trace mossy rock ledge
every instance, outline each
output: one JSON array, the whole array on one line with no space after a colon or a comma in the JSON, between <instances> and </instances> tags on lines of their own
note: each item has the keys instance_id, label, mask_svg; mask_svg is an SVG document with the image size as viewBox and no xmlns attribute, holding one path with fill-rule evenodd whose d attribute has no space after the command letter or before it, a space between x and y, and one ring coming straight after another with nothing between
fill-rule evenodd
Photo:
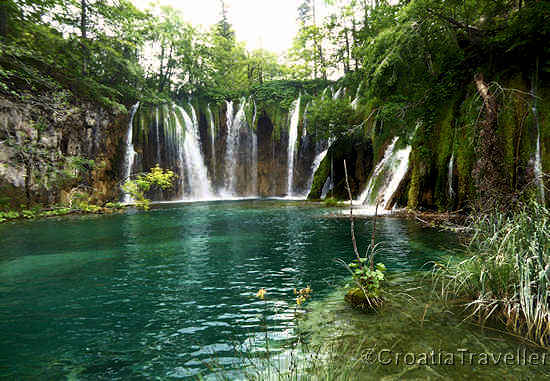
<instances>
[{"instance_id":1,"label":"mossy rock ledge","mask_svg":"<svg viewBox=\"0 0 550 381\"><path fill-rule=\"evenodd\" d=\"M382 304L384 300L380 297L370 297L366 296L364 292L359 288L353 288L348 291L344 298L346 302L350 304L354 309L364 312L375 312Z\"/></svg>"}]
</instances>

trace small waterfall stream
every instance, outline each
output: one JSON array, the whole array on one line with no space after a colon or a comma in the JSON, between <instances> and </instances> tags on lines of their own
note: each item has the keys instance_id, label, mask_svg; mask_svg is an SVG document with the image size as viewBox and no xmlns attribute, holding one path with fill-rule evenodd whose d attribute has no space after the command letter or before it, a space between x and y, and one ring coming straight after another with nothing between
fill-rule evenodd
<instances>
[{"instance_id":1,"label":"small waterfall stream","mask_svg":"<svg viewBox=\"0 0 550 381\"><path fill-rule=\"evenodd\" d=\"M365 191L360 195L359 202L363 206L360 211L361 214L374 214L376 207L377 200L381 199L379 213L389 209L391 202L393 196L407 172L411 147L410 145L400 150L394 150L399 137L395 137L386 150L382 159L375 168L368 182Z\"/></svg>"},{"instance_id":2,"label":"small waterfall stream","mask_svg":"<svg viewBox=\"0 0 550 381\"><path fill-rule=\"evenodd\" d=\"M308 194L312 186L314 180L314 176L321 163L326 156L328 152L328 149L323 150L323 151L316 155L313 162L311 170L311 175L309 179L308 180L307 186L307 190ZM326 193L328 193L328 188L325 193L325 197L326 197ZM320 198L324 198L322 194Z\"/></svg>"},{"instance_id":3,"label":"small waterfall stream","mask_svg":"<svg viewBox=\"0 0 550 381\"><path fill-rule=\"evenodd\" d=\"M294 108L291 115L289 131L288 152L288 165L287 196L292 196L293 192L294 165L296 153L296 145L298 134L298 126L300 118L300 97L294 102Z\"/></svg>"},{"instance_id":4,"label":"small waterfall stream","mask_svg":"<svg viewBox=\"0 0 550 381\"><path fill-rule=\"evenodd\" d=\"M136 155L133 143L133 123L135 116L140 104L138 101L132 108L131 111L126 138L125 156L124 163L124 183L130 179ZM122 203L129 203L133 201L130 195L126 193L123 193Z\"/></svg>"},{"instance_id":5,"label":"small waterfall stream","mask_svg":"<svg viewBox=\"0 0 550 381\"><path fill-rule=\"evenodd\" d=\"M361 82L357 89L355 96L355 97L351 103L352 108L355 110L356 110L359 102L360 93L362 88L362 84Z\"/></svg>"},{"instance_id":6,"label":"small waterfall stream","mask_svg":"<svg viewBox=\"0 0 550 381\"><path fill-rule=\"evenodd\" d=\"M210 105L209 104L207 109L208 113L208 116L210 120L210 128L211 150L211 155L212 179L216 179L216 153L215 144L216 132L215 123L211 109Z\"/></svg>"},{"instance_id":7,"label":"small waterfall stream","mask_svg":"<svg viewBox=\"0 0 550 381\"><path fill-rule=\"evenodd\" d=\"M155 120L156 120L155 124L156 134L155 133L156 141L156 146L157 150L156 163L160 165L161 159L161 155L160 151L161 147L160 140L160 131L159 127L160 123L159 118L160 109L156 107L155 116Z\"/></svg>"},{"instance_id":8,"label":"small waterfall stream","mask_svg":"<svg viewBox=\"0 0 550 381\"><path fill-rule=\"evenodd\" d=\"M534 172L535 180L537 187L538 199L541 204L545 204L545 199L544 176L542 167L541 154L541 141L540 124L537 105L536 86L536 80L534 80L531 92L533 99L532 111L537 135L537 137L534 161Z\"/></svg>"},{"instance_id":9,"label":"small waterfall stream","mask_svg":"<svg viewBox=\"0 0 550 381\"><path fill-rule=\"evenodd\" d=\"M453 187L453 182L454 162L454 150L449 161L448 168L448 192L449 200L453 200L455 193Z\"/></svg>"},{"instance_id":10,"label":"small waterfall stream","mask_svg":"<svg viewBox=\"0 0 550 381\"><path fill-rule=\"evenodd\" d=\"M541 204L545 204L545 192L543 175L541 159L541 142L539 126L537 129L537 139L535 159L535 164L534 169L535 175L537 179L537 184L539 196L539 200ZM538 120L537 123L538 126Z\"/></svg>"},{"instance_id":11,"label":"small waterfall stream","mask_svg":"<svg viewBox=\"0 0 550 381\"><path fill-rule=\"evenodd\" d=\"M251 174L251 187L252 187L250 195L253 196L257 196L258 192L258 142L257 133L254 131L252 131L252 150L250 166Z\"/></svg>"}]
</instances>

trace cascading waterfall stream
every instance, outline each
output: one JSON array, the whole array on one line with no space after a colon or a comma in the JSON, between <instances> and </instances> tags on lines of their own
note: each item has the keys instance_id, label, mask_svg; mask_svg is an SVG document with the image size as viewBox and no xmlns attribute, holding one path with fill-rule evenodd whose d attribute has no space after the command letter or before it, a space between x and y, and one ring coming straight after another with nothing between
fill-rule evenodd
<instances>
[{"instance_id":1,"label":"cascading waterfall stream","mask_svg":"<svg viewBox=\"0 0 550 381\"><path fill-rule=\"evenodd\" d=\"M374 214L376 208L377 200L381 200L379 211L381 213L389 208L393 196L407 172L411 146L395 151L395 147L398 139L396 136L386 150L382 159L375 168L368 182L365 190L359 198L359 203L364 206L357 213L366 214Z\"/></svg>"},{"instance_id":2,"label":"cascading waterfall stream","mask_svg":"<svg viewBox=\"0 0 550 381\"><path fill-rule=\"evenodd\" d=\"M215 139L216 135L215 130L215 123L211 109L210 105L209 104L207 110L208 112L208 116L210 120L210 130L211 146L211 150L212 174L212 175L213 180L216 176L216 158Z\"/></svg>"},{"instance_id":3,"label":"cascading waterfall stream","mask_svg":"<svg viewBox=\"0 0 550 381\"><path fill-rule=\"evenodd\" d=\"M543 176L541 157L541 144L540 131L538 126L537 128L537 139L535 159L535 163L534 170L537 181L538 191L541 204L545 205L545 192ZM538 125L538 120L536 124Z\"/></svg>"},{"instance_id":4,"label":"cascading waterfall stream","mask_svg":"<svg viewBox=\"0 0 550 381\"><path fill-rule=\"evenodd\" d=\"M265 135L272 133L264 122L259 123L260 113L253 98L243 99L237 104L227 101L226 126L217 126L212 105L208 105L200 112L190 104L181 107L176 104L155 106L150 105L134 106L130 118L135 126L126 138L126 149L123 174L126 179L132 171L146 172L158 163L163 169L170 169L178 175L176 186L172 189L150 195L155 201L187 201L244 197L271 196L305 198L310 190L314 175L326 153L326 142L318 142L313 135L309 135L305 120L301 131L301 96L295 100L287 118L288 134L282 134L276 137ZM221 158L219 145L222 141L224 148ZM278 158L277 152L284 153L286 148L285 156ZM266 157L265 149L269 149L271 158ZM268 162L260 163L260 158ZM124 200L129 201L125 195Z\"/></svg>"},{"instance_id":5,"label":"cascading waterfall stream","mask_svg":"<svg viewBox=\"0 0 550 381\"><path fill-rule=\"evenodd\" d=\"M451 201L454 197L455 193L453 187L453 179L454 159L454 150L453 152L450 159L448 167L448 195Z\"/></svg>"},{"instance_id":6,"label":"cascading waterfall stream","mask_svg":"<svg viewBox=\"0 0 550 381\"><path fill-rule=\"evenodd\" d=\"M182 187L184 187L184 181L187 180L188 190L184 199L187 200L201 200L213 198L213 192L208 177L207 170L200 147L199 127L193 107L190 106L194 117L190 117L181 107L176 106L183 117L185 125L185 136L178 155L183 161L186 176L181 178ZM177 127L181 131L182 127L178 118L176 118Z\"/></svg>"},{"instance_id":7,"label":"cascading waterfall stream","mask_svg":"<svg viewBox=\"0 0 550 381\"><path fill-rule=\"evenodd\" d=\"M251 166L250 164L251 172L251 182L252 188L251 195L257 196L258 188L258 146L257 133L252 130L252 147Z\"/></svg>"},{"instance_id":8,"label":"cascading waterfall stream","mask_svg":"<svg viewBox=\"0 0 550 381\"><path fill-rule=\"evenodd\" d=\"M293 187L294 165L296 153L296 145L298 134L298 127L300 115L300 102L301 98L299 97L295 102L293 111L291 116L290 123L289 131L288 152L288 167L287 196L292 196L293 192Z\"/></svg>"},{"instance_id":9,"label":"cascading waterfall stream","mask_svg":"<svg viewBox=\"0 0 550 381\"><path fill-rule=\"evenodd\" d=\"M352 108L355 110L356 110L359 102L360 92L362 88L362 84L361 82L357 89L355 97L351 103Z\"/></svg>"},{"instance_id":10,"label":"cascading waterfall stream","mask_svg":"<svg viewBox=\"0 0 550 381\"><path fill-rule=\"evenodd\" d=\"M314 176L321 163L326 156L328 152L328 149L327 149L317 154L314 159L311 170L311 174L308 180L307 187L307 192L308 194L312 186L314 180ZM307 194L303 195L307 197ZM328 194L328 189L327 192ZM326 198L326 193L325 196Z\"/></svg>"},{"instance_id":11,"label":"cascading waterfall stream","mask_svg":"<svg viewBox=\"0 0 550 381\"><path fill-rule=\"evenodd\" d=\"M226 101L226 122L227 134L226 141L225 164L225 178L223 196L233 196L231 180L234 174L234 165L235 167L234 156L235 148L237 137L235 132L233 128L234 124L233 115L233 101Z\"/></svg>"},{"instance_id":12,"label":"cascading waterfall stream","mask_svg":"<svg viewBox=\"0 0 550 381\"><path fill-rule=\"evenodd\" d=\"M132 108L126 138L126 143L124 165L125 172L124 175L124 183L130 179L136 155L137 154L134 148L133 141L133 123L135 115L139 107L140 103L138 101ZM124 192L122 202L125 203L129 203L133 201L130 195Z\"/></svg>"},{"instance_id":13,"label":"cascading waterfall stream","mask_svg":"<svg viewBox=\"0 0 550 381\"><path fill-rule=\"evenodd\" d=\"M160 165L161 159L161 155L160 151L161 147L160 143L159 118L159 108L157 108L155 113L155 117L156 123L155 122L156 134L156 138L157 156L157 160L156 164Z\"/></svg>"},{"instance_id":14,"label":"cascading waterfall stream","mask_svg":"<svg viewBox=\"0 0 550 381\"><path fill-rule=\"evenodd\" d=\"M534 161L534 169L535 181L537 185L537 190L539 202L544 205L545 201L544 174L543 175L541 156L541 149L540 124L537 106L536 85L536 78L535 78L532 85L531 94L533 98L532 112L534 119L537 135L536 147ZM537 62L537 72L538 70L538 60Z\"/></svg>"}]
</instances>

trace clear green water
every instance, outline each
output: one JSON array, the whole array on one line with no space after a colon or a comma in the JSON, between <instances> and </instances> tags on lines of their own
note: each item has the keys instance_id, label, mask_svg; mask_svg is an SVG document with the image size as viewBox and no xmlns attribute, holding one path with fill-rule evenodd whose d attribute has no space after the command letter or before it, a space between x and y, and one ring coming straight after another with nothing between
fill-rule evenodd
<instances>
[{"instance_id":1,"label":"clear green water","mask_svg":"<svg viewBox=\"0 0 550 381\"><path fill-rule=\"evenodd\" d=\"M220 368L240 368L241 361L234 351L235 345L252 352L262 350L267 320L269 345L275 352L296 336L296 322L293 289L312 285L315 303L333 300L335 285L340 285L347 276L346 270L334 262L335 258L352 259L348 220L326 218L327 210L302 204L270 201L248 201L174 205L146 212L107 216L92 216L0 225L0 375L9 379L168 379L191 378L211 372L205 363L215 359ZM427 267L426 263L441 256L446 249L458 245L454 236L418 226L415 222L383 217L378 223L378 239L385 242L385 250L378 260L385 262L391 272L398 274ZM360 248L370 241L370 222L363 220L356 223ZM355 316L350 321L362 320L338 303L336 316ZM254 295L262 286L268 290L267 301L258 300Z\"/></svg>"}]
</instances>

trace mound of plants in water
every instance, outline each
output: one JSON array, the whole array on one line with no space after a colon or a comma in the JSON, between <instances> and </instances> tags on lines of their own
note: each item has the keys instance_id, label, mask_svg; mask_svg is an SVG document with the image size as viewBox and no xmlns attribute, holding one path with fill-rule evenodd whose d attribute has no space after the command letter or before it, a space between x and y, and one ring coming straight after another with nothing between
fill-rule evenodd
<instances>
[{"instance_id":1,"label":"mound of plants in water","mask_svg":"<svg viewBox=\"0 0 550 381\"><path fill-rule=\"evenodd\" d=\"M383 299L381 296L382 286L385 276L386 266L382 263L374 264L374 257L380 244L375 244L376 224L378 205L373 219L373 226L371 242L366 251L365 256L361 256L358 250L355 234L353 211L353 200L349 183L346 161L344 159L344 167L346 186L348 192L350 205L350 218L351 236L354 252L356 258L349 264L342 260L337 260L346 267L351 274L356 287L349 290L344 299L354 308L366 312L375 311L383 304Z\"/></svg>"},{"instance_id":2,"label":"mound of plants in water","mask_svg":"<svg viewBox=\"0 0 550 381\"><path fill-rule=\"evenodd\" d=\"M434 272L436 285L446 300L465 299L472 317L477 317L482 324L490 319L499 321L506 325L507 329L529 341L545 347L550 347L550 317L549 300L550 278L550 211L542 205L532 203L509 215L501 212L477 218L472 224L473 235L465 250L468 257L461 261L451 261L446 265L438 266Z\"/></svg>"}]
</instances>

